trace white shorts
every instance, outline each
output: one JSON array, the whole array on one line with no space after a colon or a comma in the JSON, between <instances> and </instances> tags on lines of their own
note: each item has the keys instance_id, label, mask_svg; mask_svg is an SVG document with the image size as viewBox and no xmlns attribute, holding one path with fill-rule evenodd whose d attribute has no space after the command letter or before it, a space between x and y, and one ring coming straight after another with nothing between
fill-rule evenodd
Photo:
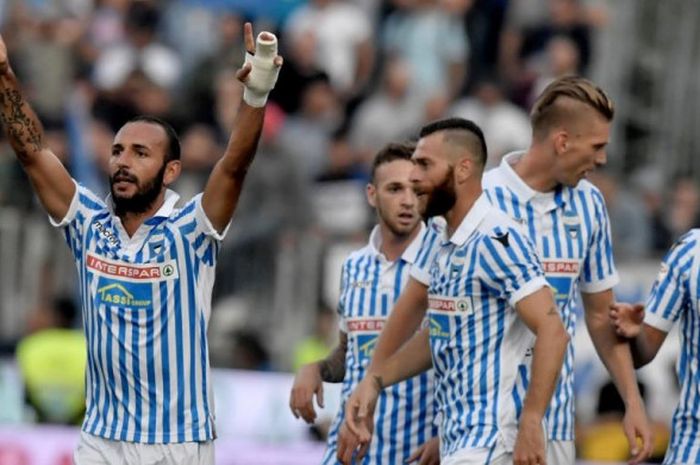
<instances>
[{"instance_id":1,"label":"white shorts","mask_svg":"<svg viewBox=\"0 0 700 465\"><path fill-rule=\"evenodd\" d=\"M194 465L214 465L214 446L212 441L204 442L192 442L176 444L146 444L107 440L81 431L80 441L74 454L74 465L179 465L183 464Z\"/></svg>"},{"instance_id":2,"label":"white shorts","mask_svg":"<svg viewBox=\"0 0 700 465\"><path fill-rule=\"evenodd\" d=\"M440 465L512 465L513 461L512 453L507 451L499 437L495 444L490 448L474 448L462 449L446 457L441 458Z\"/></svg>"},{"instance_id":3,"label":"white shorts","mask_svg":"<svg viewBox=\"0 0 700 465\"><path fill-rule=\"evenodd\" d=\"M547 465L575 465L575 445L574 441L569 441L551 440L548 442L547 453Z\"/></svg>"}]
</instances>

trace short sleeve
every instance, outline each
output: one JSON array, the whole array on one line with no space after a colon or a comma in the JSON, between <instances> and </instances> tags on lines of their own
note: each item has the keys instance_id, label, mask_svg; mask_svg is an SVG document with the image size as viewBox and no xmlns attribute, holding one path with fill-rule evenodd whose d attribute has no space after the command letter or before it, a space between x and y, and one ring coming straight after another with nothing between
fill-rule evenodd
<instances>
[{"instance_id":1,"label":"short sleeve","mask_svg":"<svg viewBox=\"0 0 700 465\"><path fill-rule=\"evenodd\" d=\"M478 260L480 266L485 270L485 283L502 298L506 299L513 307L524 298L544 287L548 287L543 268L532 243L521 231L514 227L497 227L489 234L483 235L480 240Z\"/></svg>"},{"instance_id":2,"label":"short sleeve","mask_svg":"<svg viewBox=\"0 0 700 465\"><path fill-rule=\"evenodd\" d=\"M588 251L583 263L583 268L579 283L581 292L588 293L595 293L605 291L612 288L620 281L614 264L609 216L603 198L599 191L595 190L592 192L593 206L592 211L586 210L582 213L586 216L586 222L591 224L593 229L590 239Z\"/></svg>"},{"instance_id":3,"label":"short sleeve","mask_svg":"<svg viewBox=\"0 0 700 465\"><path fill-rule=\"evenodd\" d=\"M109 211L104 202L88 189L74 181L76 186L75 192L67 213L62 219L57 220L49 216L50 225L63 230L64 237L74 257L79 258L82 252L82 247L88 226L96 216L105 215L109 215Z\"/></svg>"},{"instance_id":4,"label":"short sleeve","mask_svg":"<svg viewBox=\"0 0 700 465\"><path fill-rule=\"evenodd\" d=\"M694 261L693 249L697 246L697 236L688 233L678 241L669 251L662 262L658 276L654 284L646 305L645 323L665 332L669 331L682 315L683 311L690 307L689 290L689 280Z\"/></svg>"},{"instance_id":5,"label":"short sleeve","mask_svg":"<svg viewBox=\"0 0 700 465\"><path fill-rule=\"evenodd\" d=\"M174 217L173 221L195 250L195 252L206 264L213 265L219 251L221 241L223 240L230 226L230 222L226 227L223 232L218 232L214 227L204 211L202 204L202 193L194 197L178 211Z\"/></svg>"}]
</instances>

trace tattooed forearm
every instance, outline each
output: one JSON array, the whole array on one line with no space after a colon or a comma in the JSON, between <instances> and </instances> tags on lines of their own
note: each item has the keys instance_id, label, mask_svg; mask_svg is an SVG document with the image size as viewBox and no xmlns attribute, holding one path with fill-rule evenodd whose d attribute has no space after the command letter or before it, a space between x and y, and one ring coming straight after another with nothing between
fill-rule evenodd
<instances>
[{"instance_id":1,"label":"tattooed forearm","mask_svg":"<svg viewBox=\"0 0 700 465\"><path fill-rule=\"evenodd\" d=\"M343 381L345 374L345 360L347 348L347 336L343 333L342 333L339 344L327 358L319 362L319 368L321 379L326 382L334 383L338 383Z\"/></svg>"},{"instance_id":2,"label":"tattooed forearm","mask_svg":"<svg viewBox=\"0 0 700 465\"><path fill-rule=\"evenodd\" d=\"M0 75L0 118L7 134L8 138L20 161L24 163L30 161L31 155L37 153L42 149L43 131L37 116L23 97L14 74L10 72Z\"/></svg>"}]
</instances>

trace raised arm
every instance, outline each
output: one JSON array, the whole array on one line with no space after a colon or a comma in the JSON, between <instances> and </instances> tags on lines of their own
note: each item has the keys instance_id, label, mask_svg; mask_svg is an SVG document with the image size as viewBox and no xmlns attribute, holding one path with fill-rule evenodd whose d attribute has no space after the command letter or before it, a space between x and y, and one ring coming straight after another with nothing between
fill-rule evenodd
<instances>
[{"instance_id":1,"label":"raised arm","mask_svg":"<svg viewBox=\"0 0 700 465\"><path fill-rule=\"evenodd\" d=\"M256 152L264 117L264 108L268 94L274 86L283 60L277 54L277 42L275 36L267 32L261 33L256 44L250 23L246 23L244 27L245 44L248 52L245 65L237 74L237 78L245 87L244 94L224 156L216 164L206 185L202 200L202 207L214 227L219 231L223 231L231 219L239 198L245 176Z\"/></svg>"},{"instance_id":2,"label":"raised arm","mask_svg":"<svg viewBox=\"0 0 700 465\"><path fill-rule=\"evenodd\" d=\"M50 216L56 220L61 220L66 216L75 192L75 185L67 171L60 161L45 145L42 125L22 94L18 81L9 64L7 50L4 40L0 36L0 118L9 141L20 163L27 174L40 201Z\"/></svg>"}]
</instances>

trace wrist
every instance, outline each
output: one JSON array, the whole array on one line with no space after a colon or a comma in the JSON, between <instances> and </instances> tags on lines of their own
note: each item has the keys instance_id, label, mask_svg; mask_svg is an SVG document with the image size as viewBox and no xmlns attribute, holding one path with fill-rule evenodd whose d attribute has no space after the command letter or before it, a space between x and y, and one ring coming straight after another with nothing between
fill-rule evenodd
<instances>
[{"instance_id":1,"label":"wrist","mask_svg":"<svg viewBox=\"0 0 700 465\"><path fill-rule=\"evenodd\" d=\"M541 425L543 418L543 414L526 408L522 411L519 422L522 425Z\"/></svg>"},{"instance_id":2,"label":"wrist","mask_svg":"<svg viewBox=\"0 0 700 465\"><path fill-rule=\"evenodd\" d=\"M245 86L243 94L243 99L245 103L252 107L256 108L260 108L265 106L267 102L269 96L269 92L262 92L253 90Z\"/></svg>"}]
</instances>

